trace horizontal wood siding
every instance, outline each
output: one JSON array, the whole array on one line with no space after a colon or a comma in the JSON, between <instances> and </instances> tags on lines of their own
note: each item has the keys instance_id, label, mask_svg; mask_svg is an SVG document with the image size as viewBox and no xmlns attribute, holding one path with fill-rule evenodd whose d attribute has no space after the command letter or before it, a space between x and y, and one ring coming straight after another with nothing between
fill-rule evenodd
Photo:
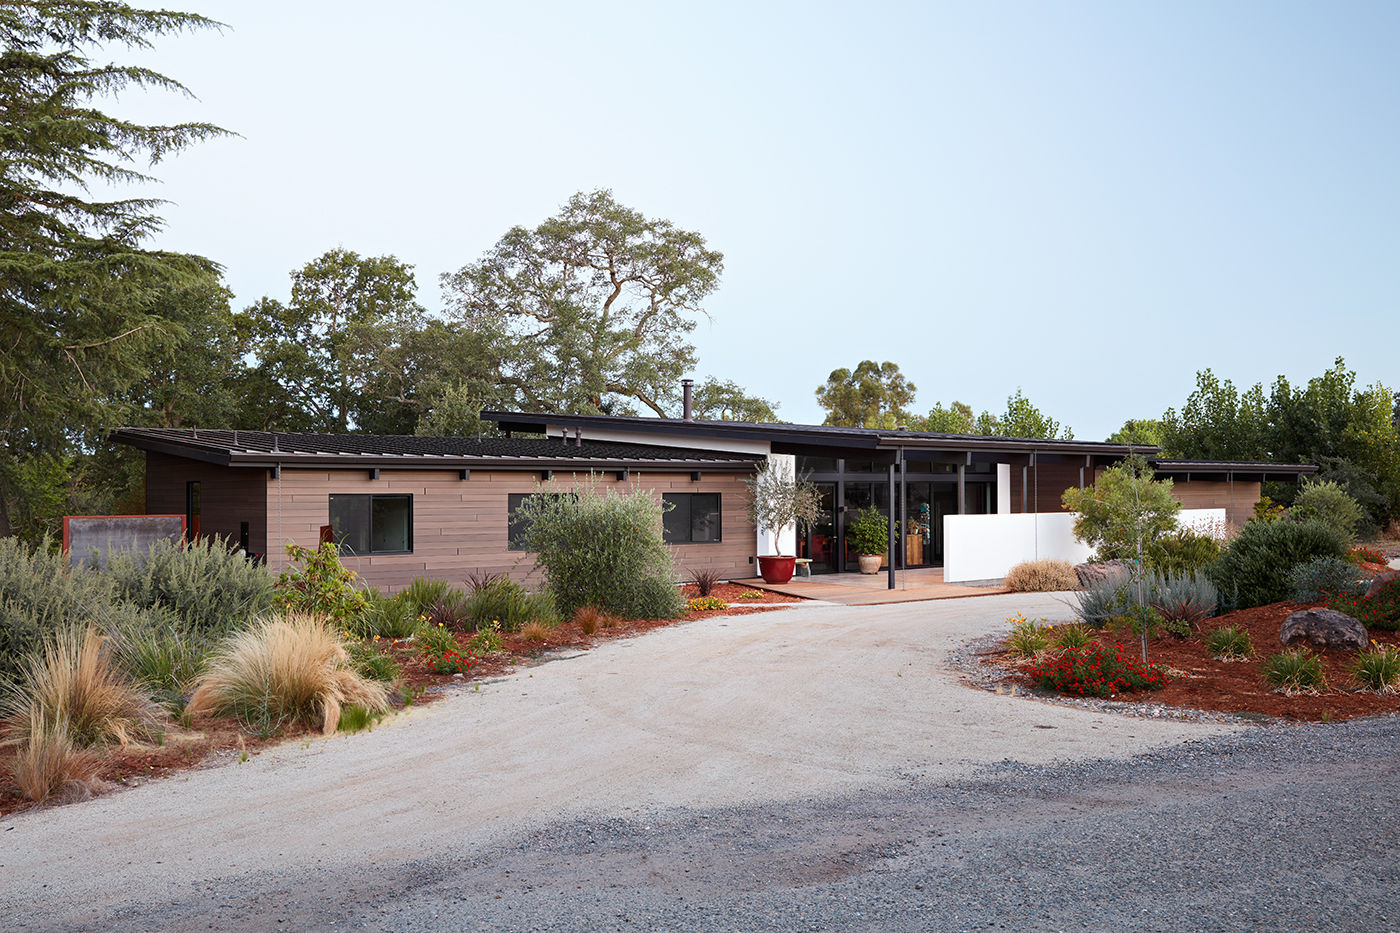
<instances>
[{"instance_id":1,"label":"horizontal wood siding","mask_svg":"<svg viewBox=\"0 0 1400 933\"><path fill-rule=\"evenodd\" d=\"M200 520L201 535L222 535L235 545L239 542L240 522L247 521L250 527L250 550L257 555L267 552L266 470L226 467L148 451L146 469L146 513L151 514L186 514L186 482L200 482L201 515Z\"/></svg>"},{"instance_id":2,"label":"horizontal wood siding","mask_svg":"<svg viewBox=\"0 0 1400 933\"><path fill-rule=\"evenodd\" d=\"M381 471L379 480L371 480L367 471L283 469L280 478L267 480L268 521L276 549L271 561L275 569L285 567L285 544L294 543L315 547L321 527L328 523L330 494L413 494L413 550L412 554L348 556L343 561L369 584L391 592L419 576L440 578L459 585L469 573L505 573L532 587L543 583L532 554L508 550L508 496L513 493L537 492L537 473L472 471L470 480L460 480L456 471ZM657 491L720 493L722 516L722 542L672 546L679 580L694 568L714 567L728 576L750 576L756 535L744 512L741 479L735 474L707 474L697 483L686 473L631 474L627 482L619 482L611 472L600 478L599 486L640 487ZM571 488L574 478L555 475L560 488Z\"/></svg>"},{"instance_id":3,"label":"horizontal wood siding","mask_svg":"<svg viewBox=\"0 0 1400 933\"><path fill-rule=\"evenodd\" d=\"M1030 495L1029 508L1022 508L1022 464L1013 464L1011 470L1011 509L1014 514L1026 511L1037 511L1043 513L1063 512L1061 497L1067 488L1078 488L1080 484L1080 469L1078 465L1054 464L1043 464L1030 467L1026 487ZM1086 485L1092 482L1091 474L1086 469L1085 476Z\"/></svg>"},{"instance_id":4,"label":"horizontal wood siding","mask_svg":"<svg viewBox=\"0 0 1400 933\"><path fill-rule=\"evenodd\" d=\"M1187 509L1226 508L1228 524L1237 529L1253 517L1254 507L1261 495L1261 484L1257 482L1194 479L1188 482L1176 479L1173 485L1173 496Z\"/></svg>"}]
</instances>

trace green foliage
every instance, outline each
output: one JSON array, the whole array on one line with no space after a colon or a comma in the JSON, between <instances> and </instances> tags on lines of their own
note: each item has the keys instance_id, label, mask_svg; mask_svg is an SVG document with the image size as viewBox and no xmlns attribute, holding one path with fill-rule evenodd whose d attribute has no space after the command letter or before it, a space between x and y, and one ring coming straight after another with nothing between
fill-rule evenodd
<instances>
[{"instance_id":1,"label":"green foliage","mask_svg":"<svg viewBox=\"0 0 1400 933\"><path fill-rule=\"evenodd\" d=\"M1151 577L1147 590L1147 599L1150 605L1159 612L1171 633L1181 636L1189 634L1192 625L1214 615L1219 604L1218 590L1206 574L1199 572L1177 574L1155 574Z\"/></svg>"},{"instance_id":2,"label":"green foliage","mask_svg":"<svg viewBox=\"0 0 1400 933\"><path fill-rule=\"evenodd\" d=\"M1034 657L1047 649L1050 644L1050 632L1044 625L1044 619L1038 621L1027 619L1019 613L1015 617L1011 617L1006 620L1013 624L1012 631L1007 640L1007 654L1016 657Z\"/></svg>"},{"instance_id":3,"label":"green foliage","mask_svg":"<svg viewBox=\"0 0 1400 933\"><path fill-rule=\"evenodd\" d=\"M1045 415L1025 397L1020 388L1008 398L1005 411L999 416L987 410L974 417L972 408L964 402L954 401L945 409L941 403L935 404L926 419L915 419L910 428L939 433L997 436L1040 439L1073 439L1073 431Z\"/></svg>"},{"instance_id":4,"label":"green foliage","mask_svg":"<svg viewBox=\"0 0 1400 933\"><path fill-rule=\"evenodd\" d=\"M156 701L174 715L179 715L203 670L205 657L211 647L210 632L191 633L186 626L176 623L152 626L149 619L139 617L124 621L111 631L111 645L116 663Z\"/></svg>"},{"instance_id":5,"label":"green foliage","mask_svg":"<svg viewBox=\"0 0 1400 933\"><path fill-rule=\"evenodd\" d=\"M342 620L345 630L358 637L365 638L406 639L412 636L423 620L411 601L397 596L387 598L373 594L367 595L364 609Z\"/></svg>"},{"instance_id":6,"label":"green foliage","mask_svg":"<svg viewBox=\"0 0 1400 933\"><path fill-rule=\"evenodd\" d=\"M936 403L922 425L918 425L919 429L930 432L960 435L973 435L978 433L977 420L971 407L963 402L954 400L946 409L941 403Z\"/></svg>"},{"instance_id":7,"label":"green foliage","mask_svg":"<svg viewBox=\"0 0 1400 933\"><path fill-rule=\"evenodd\" d=\"M514 633L531 621L555 622L559 617L551 594L528 594L520 584L507 577L497 577L477 587L467 596L464 606L463 618L471 628L478 631L496 621L502 630Z\"/></svg>"},{"instance_id":8,"label":"green foliage","mask_svg":"<svg viewBox=\"0 0 1400 933\"><path fill-rule=\"evenodd\" d=\"M448 581L419 577L412 580L396 597L409 605L415 614L426 616L433 605L446 597L450 588Z\"/></svg>"},{"instance_id":9,"label":"green foliage","mask_svg":"<svg viewBox=\"0 0 1400 933\"><path fill-rule=\"evenodd\" d=\"M1380 693L1393 693L1400 684L1400 650L1392 646L1376 646L1358 653L1352 663L1351 672L1353 677L1364 689Z\"/></svg>"},{"instance_id":10,"label":"green foliage","mask_svg":"<svg viewBox=\"0 0 1400 933\"><path fill-rule=\"evenodd\" d=\"M1142 447L1150 446L1155 447L1160 447L1162 443L1162 421L1155 419L1130 419L1118 430L1105 439L1107 443L1125 444Z\"/></svg>"},{"instance_id":11,"label":"green foliage","mask_svg":"<svg viewBox=\"0 0 1400 933\"><path fill-rule=\"evenodd\" d=\"M1077 617L1086 625L1095 628L1100 628L1106 625L1114 615L1124 598L1122 592L1127 584L1122 577L1110 576L1096 580L1074 594L1073 599Z\"/></svg>"},{"instance_id":12,"label":"green foliage","mask_svg":"<svg viewBox=\"0 0 1400 933\"><path fill-rule=\"evenodd\" d=\"M1268 658L1261 667L1267 684L1288 693L1316 690L1326 685L1325 676L1318 657L1307 649L1294 648L1285 650Z\"/></svg>"},{"instance_id":13,"label":"green foliage","mask_svg":"<svg viewBox=\"0 0 1400 933\"><path fill-rule=\"evenodd\" d=\"M1144 561L1150 569L1160 574L1188 574L1209 571L1219 559L1222 549L1220 544L1215 538L1188 528L1178 528L1161 536L1145 548Z\"/></svg>"},{"instance_id":14,"label":"green foliage","mask_svg":"<svg viewBox=\"0 0 1400 933\"><path fill-rule=\"evenodd\" d=\"M1400 630L1400 578L1394 578L1383 585L1371 596L1344 595L1335 596L1327 600L1327 607L1343 612L1357 619L1368 629Z\"/></svg>"},{"instance_id":15,"label":"green foliage","mask_svg":"<svg viewBox=\"0 0 1400 933\"><path fill-rule=\"evenodd\" d=\"M594 485L580 484L573 495L537 495L526 499L519 511L526 528L526 548L535 553L560 609L566 615L583 606L593 606L629 618L671 618L681 613L683 601L674 581L676 574L669 551L661 537L661 499L646 488L622 493L609 486L602 495Z\"/></svg>"},{"instance_id":16,"label":"green foliage","mask_svg":"<svg viewBox=\"0 0 1400 933\"><path fill-rule=\"evenodd\" d=\"M831 371L825 384L816 390L816 400L828 413L823 423L837 426L893 429L899 426L910 426L911 417L906 407L913 403L916 387L905 378L895 363L864 360L853 371L842 368Z\"/></svg>"},{"instance_id":17,"label":"green foliage","mask_svg":"<svg viewBox=\"0 0 1400 933\"><path fill-rule=\"evenodd\" d=\"M1227 626L1214 629L1205 636L1204 643L1209 655L1217 660L1228 661L1246 660L1253 655L1252 641L1248 631L1236 626Z\"/></svg>"},{"instance_id":18,"label":"green foliage","mask_svg":"<svg viewBox=\"0 0 1400 933\"><path fill-rule=\"evenodd\" d=\"M266 569L229 548L225 541L212 536L194 544L162 542L153 545L146 554L123 552L110 554L101 571L112 583L116 596L143 608L163 607L172 611L188 631L203 636L219 636L250 623L254 618L273 607L274 581Z\"/></svg>"},{"instance_id":19,"label":"green foliage","mask_svg":"<svg viewBox=\"0 0 1400 933\"><path fill-rule=\"evenodd\" d=\"M504 641L501 635L501 624L496 620L482 625L470 640L469 647L471 654L482 655L501 651L504 646Z\"/></svg>"},{"instance_id":20,"label":"green foliage","mask_svg":"<svg viewBox=\"0 0 1400 933\"><path fill-rule=\"evenodd\" d=\"M778 404L765 399L748 395L736 382L708 377L699 385L694 388L692 412L696 420L718 420L757 423L773 423L779 421L776 411Z\"/></svg>"},{"instance_id":21,"label":"green foliage","mask_svg":"<svg viewBox=\"0 0 1400 933\"><path fill-rule=\"evenodd\" d=\"M1085 626L1074 624L1055 626L1050 637L1051 647L1061 651L1082 649L1094 638Z\"/></svg>"},{"instance_id":22,"label":"green foliage","mask_svg":"<svg viewBox=\"0 0 1400 933\"><path fill-rule=\"evenodd\" d=\"M724 256L708 248L703 237L664 220L649 218L616 202L609 190L575 194L558 213L535 228L513 227L482 259L442 278L444 297L455 322L467 331L483 335L502 364L495 382L511 395L510 403L525 410L625 414L637 403L662 417L673 411L680 378L695 367L695 350L685 339L704 310L703 303L718 285Z\"/></svg>"},{"instance_id":23,"label":"green foliage","mask_svg":"<svg viewBox=\"0 0 1400 933\"><path fill-rule=\"evenodd\" d=\"M702 596L689 599L686 603L686 610L691 611L722 610L728 608L728 604L723 600L717 597L709 596Z\"/></svg>"},{"instance_id":24,"label":"green foliage","mask_svg":"<svg viewBox=\"0 0 1400 933\"><path fill-rule=\"evenodd\" d=\"M1336 530L1349 545L1354 542L1357 528L1364 516L1361 506L1335 482L1328 480L1305 479L1288 513L1288 517L1295 521L1316 521Z\"/></svg>"},{"instance_id":25,"label":"green foliage","mask_svg":"<svg viewBox=\"0 0 1400 933\"><path fill-rule=\"evenodd\" d=\"M441 655L450 650L457 650L459 646L452 631L444 626L434 624L424 623L415 631L413 638L424 654L435 655Z\"/></svg>"},{"instance_id":26,"label":"green foliage","mask_svg":"<svg viewBox=\"0 0 1400 933\"><path fill-rule=\"evenodd\" d=\"M1335 596L1360 596L1365 587L1360 580L1356 565L1346 559L1327 556L1315 558L1292 568L1288 573L1289 599L1300 604L1322 601Z\"/></svg>"},{"instance_id":27,"label":"green foliage","mask_svg":"<svg viewBox=\"0 0 1400 933\"><path fill-rule=\"evenodd\" d=\"M287 552L295 564L305 565L280 574L275 585L275 604L283 611L308 613L322 617L341 627L353 625L368 607L368 599L354 584L357 574L340 564L337 545L327 542L314 551L296 544L287 545Z\"/></svg>"},{"instance_id":28,"label":"green foliage","mask_svg":"<svg viewBox=\"0 0 1400 933\"><path fill-rule=\"evenodd\" d=\"M762 462L754 474L743 480L747 490L746 507L748 516L758 529L771 532L775 549L779 546L781 530L795 523L810 524L816 521L821 513L821 494L818 488L803 477L796 475L788 461L769 458Z\"/></svg>"},{"instance_id":29,"label":"green foliage","mask_svg":"<svg viewBox=\"0 0 1400 933\"><path fill-rule=\"evenodd\" d=\"M387 684L391 684L398 680L402 673L401 668L391 656L369 644L356 641L348 641L345 646L350 663L355 672L364 678Z\"/></svg>"},{"instance_id":30,"label":"green foliage","mask_svg":"<svg viewBox=\"0 0 1400 933\"><path fill-rule=\"evenodd\" d=\"M1293 568L1319 557L1343 558L1346 552L1346 542L1335 529L1315 522L1262 521L1254 520L1246 523L1229 545L1210 574L1222 594L1227 594L1233 608L1246 608L1286 600L1290 594L1289 576Z\"/></svg>"},{"instance_id":31,"label":"green foliage","mask_svg":"<svg viewBox=\"0 0 1400 933\"><path fill-rule=\"evenodd\" d=\"M142 168L223 131L204 123L146 125L99 110L127 88L185 91L179 83L149 68L110 61L124 49L143 56L155 38L217 25L202 16L98 2L36 2L0 6L0 109L4 139L0 194L4 219L0 247L0 333L4 333L4 353L0 357L0 538L10 534L9 508L26 524L37 518L47 531L50 494L62 484L16 485L16 472L44 473L100 439L101 426L127 422L127 392L147 375L162 340L178 335L198 316L192 309L168 308L160 299L171 291L216 280L217 266L202 257L141 247L160 227L159 200L145 196L91 198L89 186L102 191L155 182ZM35 526L24 529L34 541Z\"/></svg>"},{"instance_id":32,"label":"green foliage","mask_svg":"<svg viewBox=\"0 0 1400 933\"><path fill-rule=\"evenodd\" d=\"M348 705L341 709L336 731L352 734L372 729L374 724L387 715L387 709L377 709L373 710L361 705Z\"/></svg>"},{"instance_id":33,"label":"green foliage","mask_svg":"<svg viewBox=\"0 0 1400 933\"><path fill-rule=\"evenodd\" d=\"M1172 497L1172 480L1156 480L1150 467L1141 458L1131 457L1104 470L1091 487L1066 489L1062 497L1063 507L1077 513L1073 529L1077 539L1095 548L1098 559L1137 559L1139 555L1149 553L1156 544L1175 530L1181 505Z\"/></svg>"},{"instance_id":34,"label":"green foliage","mask_svg":"<svg viewBox=\"0 0 1400 933\"><path fill-rule=\"evenodd\" d=\"M471 619L469 609L470 595L458 588L449 588L437 599L429 605L423 614L427 623L438 624L454 630L470 627Z\"/></svg>"},{"instance_id":35,"label":"green foliage","mask_svg":"<svg viewBox=\"0 0 1400 933\"><path fill-rule=\"evenodd\" d=\"M888 517L871 505L858 511L847 529L846 539L850 547L859 554L884 555L889 547L889 534L890 526Z\"/></svg>"}]
</instances>

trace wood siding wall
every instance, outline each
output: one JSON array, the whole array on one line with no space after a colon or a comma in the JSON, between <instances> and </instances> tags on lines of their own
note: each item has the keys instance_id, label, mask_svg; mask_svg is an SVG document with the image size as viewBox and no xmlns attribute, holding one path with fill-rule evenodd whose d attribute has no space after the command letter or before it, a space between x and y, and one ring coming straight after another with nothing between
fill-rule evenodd
<instances>
[{"instance_id":1,"label":"wood siding wall","mask_svg":"<svg viewBox=\"0 0 1400 933\"><path fill-rule=\"evenodd\" d=\"M240 523L246 521L250 527L250 552L265 555L268 549L266 487L267 471L262 469L231 468L148 451L146 466L146 512L150 514L186 514L186 482L200 482L200 529L202 535L221 535L236 546L239 541Z\"/></svg>"},{"instance_id":2,"label":"wood siding wall","mask_svg":"<svg viewBox=\"0 0 1400 933\"><path fill-rule=\"evenodd\" d=\"M1226 508L1228 524L1237 529L1253 517L1254 507L1261 495L1261 484L1257 482L1194 479L1189 482L1176 480L1173 485L1173 495L1186 509Z\"/></svg>"},{"instance_id":3,"label":"wood siding wall","mask_svg":"<svg viewBox=\"0 0 1400 933\"><path fill-rule=\"evenodd\" d=\"M1030 468L1026 483L1026 489L1030 499L1029 508L1022 508L1023 483L1022 465L1013 463L1011 470L1011 509L1013 513L1032 511L1051 513L1063 511L1061 498L1066 488L1080 486L1080 469L1078 465L1055 464L1041 464ZM1085 485L1092 483L1092 472L1085 470Z\"/></svg>"},{"instance_id":4,"label":"wood siding wall","mask_svg":"<svg viewBox=\"0 0 1400 933\"><path fill-rule=\"evenodd\" d=\"M437 577L459 585L468 573L505 573L531 586L541 583L532 554L508 549L508 495L538 491L536 472L472 471L470 479L460 480L456 471L381 471L379 480L371 480L365 470L282 469L280 479L267 479L266 491L269 532L273 546L268 563L275 571L285 568L285 544L294 543L315 548L321 527L329 522L329 494L413 494L413 551L409 554L346 556L342 561L369 584L387 591L397 590L418 576ZM672 546L678 579L684 579L693 568L714 567L728 577L749 577L756 572L750 561L756 546L756 532L746 516L740 475L707 473L696 483L688 473L631 474L627 482L619 482L611 472L600 477L599 485L616 485L622 491L639 487L661 492L720 493L721 501L722 542ZM574 479L556 473L556 482L567 489Z\"/></svg>"}]
</instances>

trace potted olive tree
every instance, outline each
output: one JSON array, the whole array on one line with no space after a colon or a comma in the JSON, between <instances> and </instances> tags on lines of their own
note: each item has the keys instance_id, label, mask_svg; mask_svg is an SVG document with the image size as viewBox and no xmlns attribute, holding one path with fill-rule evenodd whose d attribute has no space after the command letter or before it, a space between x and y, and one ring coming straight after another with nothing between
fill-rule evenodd
<instances>
[{"instance_id":1,"label":"potted olive tree","mask_svg":"<svg viewBox=\"0 0 1400 933\"><path fill-rule=\"evenodd\" d=\"M757 556L760 573L766 582L776 584L789 583L794 573L796 557L781 555L781 533L788 527L797 523L810 525L821 515L821 494L816 486L795 473L787 460L766 460L756 473L744 481L748 489L748 516L758 529L769 531L778 554Z\"/></svg>"},{"instance_id":2,"label":"potted olive tree","mask_svg":"<svg viewBox=\"0 0 1400 933\"><path fill-rule=\"evenodd\" d=\"M889 534L889 519L872 505L859 511L847 529L846 538L852 548L857 553L860 573L873 574L878 572L888 548Z\"/></svg>"}]
</instances>

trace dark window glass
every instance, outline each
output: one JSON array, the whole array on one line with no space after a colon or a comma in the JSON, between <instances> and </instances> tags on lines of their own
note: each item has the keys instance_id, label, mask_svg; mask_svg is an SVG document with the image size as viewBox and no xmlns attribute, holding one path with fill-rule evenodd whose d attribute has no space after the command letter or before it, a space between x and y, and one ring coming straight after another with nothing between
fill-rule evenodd
<instances>
[{"instance_id":1,"label":"dark window glass","mask_svg":"<svg viewBox=\"0 0 1400 933\"><path fill-rule=\"evenodd\" d=\"M334 540L343 553L355 555L378 553L406 553L412 551L412 495L387 495L343 494L329 496L329 516Z\"/></svg>"},{"instance_id":2,"label":"dark window glass","mask_svg":"<svg viewBox=\"0 0 1400 933\"><path fill-rule=\"evenodd\" d=\"M799 456L796 459L796 466L798 473L802 474L814 472L830 473L838 470L836 458Z\"/></svg>"},{"instance_id":3,"label":"dark window glass","mask_svg":"<svg viewBox=\"0 0 1400 933\"><path fill-rule=\"evenodd\" d=\"M845 472L871 473L876 471L876 465L873 460L865 459L847 459L845 462Z\"/></svg>"},{"instance_id":4,"label":"dark window glass","mask_svg":"<svg viewBox=\"0 0 1400 933\"><path fill-rule=\"evenodd\" d=\"M663 512L663 540L670 544L718 542L722 540L720 493L665 493L662 500L671 507Z\"/></svg>"}]
</instances>

